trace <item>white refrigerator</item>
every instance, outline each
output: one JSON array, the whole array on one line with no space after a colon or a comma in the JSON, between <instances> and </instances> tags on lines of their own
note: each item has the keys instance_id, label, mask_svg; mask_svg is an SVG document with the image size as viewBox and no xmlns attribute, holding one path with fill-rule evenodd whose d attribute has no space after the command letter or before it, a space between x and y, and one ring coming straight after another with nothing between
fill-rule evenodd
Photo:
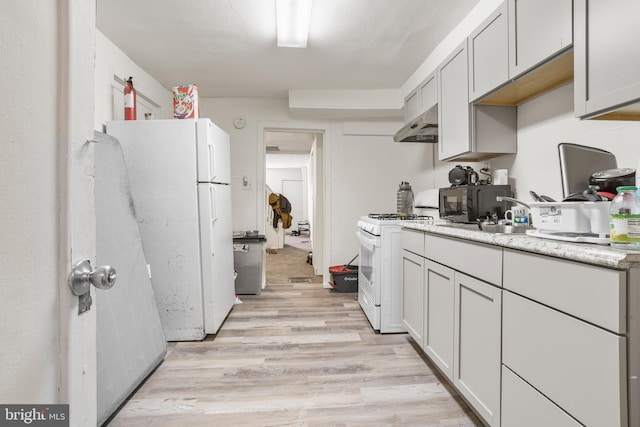
<instances>
[{"instance_id":1,"label":"white refrigerator","mask_svg":"<svg viewBox=\"0 0 640 427\"><path fill-rule=\"evenodd\" d=\"M186 120L118 121L108 122L106 133L118 139L123 149L131 187L131 209L135 211L140 230L144 252L149 263L151 280L165 337L169 341L201 340L208 334L216 334L235 302L230 176L230 140L228 135L208 119Z\"/></svg>"}]
</instances>

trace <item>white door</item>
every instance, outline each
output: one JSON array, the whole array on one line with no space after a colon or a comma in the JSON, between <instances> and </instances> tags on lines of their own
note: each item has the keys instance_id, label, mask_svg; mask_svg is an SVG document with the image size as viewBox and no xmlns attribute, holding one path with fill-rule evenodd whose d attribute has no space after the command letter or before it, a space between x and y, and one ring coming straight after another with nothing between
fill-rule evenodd
<instances>
[{"instance_id":1,"label":"white door","mask_svg":"<svg viewBox=\"0 0 640 427\"><path fill-rule=\"evenodd\" d=\"M230 136L220 128L208 119L198 119L197 124L198 177L198 182L209 182L231 184L230 158Z\"/></svg>"},{"instance_id":2,"label":"white door","mask_svg":"<svg viewBox=\"0 0 640 427\"><path fill-rule=\"evenodd\" d=\"M198 184L199 189L201 256L204 308L205 334L216 334L235 303L235 296L233 246L231 201L231 189L230 185L212 184Z\"/></svg>"},{"instance_id":3,"label":"white door","mask_svg":"<svg viewBox=\"0 0 640 427\"><path fill-rule=\"evenodd\" d=\"M282 180L282 194L288 199L291 204L292 209L291 213L292 217L292 229L297 230L297 222L305 219L304 216L304 206L302 180Z\"/></svg>"}]
</instances>

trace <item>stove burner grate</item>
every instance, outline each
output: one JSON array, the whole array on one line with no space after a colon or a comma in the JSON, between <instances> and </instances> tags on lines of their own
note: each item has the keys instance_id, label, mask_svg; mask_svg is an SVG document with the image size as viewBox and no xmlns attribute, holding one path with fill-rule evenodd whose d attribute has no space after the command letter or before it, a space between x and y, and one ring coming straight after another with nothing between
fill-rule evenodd
<instances>
[{"instance_id":1,"label":"stove burner grate","mask_svg":"<svg viewBox=\"0 0 640 427\"><path fill-rule=\"evenodd\" d=\"M434 220L434 216L424 215L418 215L414 214L410 215L401 215L394 213L388 214L369 214L368 217L372 219L381 220Z\"/></svg>"}]
</instances>

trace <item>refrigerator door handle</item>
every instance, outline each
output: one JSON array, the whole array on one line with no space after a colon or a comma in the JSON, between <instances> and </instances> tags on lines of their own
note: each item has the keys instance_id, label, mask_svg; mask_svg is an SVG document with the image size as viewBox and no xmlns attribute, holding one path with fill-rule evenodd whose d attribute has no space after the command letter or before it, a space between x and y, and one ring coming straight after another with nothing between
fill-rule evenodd
<instances>
[{"instance_id":1,"label":"refrigerator door handle","mask_svg":"<svg viewBox=\"0 0 640 427\"><path fill-rule=\"evenodd\" d=\"M209 190L210 194L209 201L211 214L212 224L216 221L217 221L218 217L216 209L217 207L215 191L215 186L211 184Z\"/></svg>"},{"instance_id":2,"label":"refrigerator door handle","mask_svg":"<svg viewBox=\"0 0 640 427\"><path fill-rule=\"evenodd\" d=\"M217 177L215 167L215 144L212 143L214 142L209 141L208 143L209 167L209 178L211 182L215 182Z\"/></svg>"}]
</instances>

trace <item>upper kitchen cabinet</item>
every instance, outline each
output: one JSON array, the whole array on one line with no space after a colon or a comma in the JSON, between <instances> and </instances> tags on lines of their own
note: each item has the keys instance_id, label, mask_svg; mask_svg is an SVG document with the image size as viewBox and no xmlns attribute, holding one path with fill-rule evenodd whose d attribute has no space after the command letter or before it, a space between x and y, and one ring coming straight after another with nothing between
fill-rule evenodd
<instances>
[{"instance_id":1,"label":"upper kitchen cabinet","mask_svg":"<svg viewBox=\"0 0 640 427\"><path fill-rule=\"evenodd\" d=\"M472 60L486 74L482 66L488 67L492 59L496 61L493 70L501 76L505 75L504 40L498 40L498 34L504 34L508 41L508 77L503 80L501 85L489 85L489 90L498 89L493 92L473 93L472 100L485 105L504 105L517 106L543 93L572 81L573 77L572 24L572 0L506 0L502 6L469 37L480 37L486 39L482 49L475 53ZM508 24L506 30L503 19L505 4L507 8ZM469 77L483 82L483 74ZM487 44L490 36L496 45Z\"/></svg>"},{"instance_id":2,"label":"upper kitchen cabinet","mask_svg":"<svg viewBox=\"0 0 640 427\"><path fill-rule=\"evenodd\" d=\"M468 66L467 51L467 44L465 40L437 69L439 88L439 107L438 112L439 134L439 160L445 160L471 151L470 134L470 122L467 75Z\"/></svg>"},{"instance_id":3,"label":"upper kitchen cabinet","mask_svg":"<svg viewBox=\"0 0 640 427\"><path fill-rule=\"evenodd\" d=\"M437 91L436 74L435 72L430 75L404 99L404 122L408 123L421 114L436 106L438 101L437 96Z\"/></svg>"},{"instance_id":4,"label":"upper kitchen cabinet","mask_svg":"<svg viewBox=\"0 0 640 427\"><path fill-rule=\"evenodd\" d=\"M509 14L509 43L511 47L509 62L509 72L510 78L514 78L571 46L573 42L572 35L572 0L508 0Z\"/></svg>"},{"instance_id":5,"label":"upper kitchen cabinet","mask_svg":"<svg viewBox=\"0 0 640 427\"><path fill-rule=\"evenodd\" d=\"M418 88L417 88L412 91L405 97L404 104L404 122L407 123L412 119L418 116L421 110L420 95Z\"/></svg>"},{"instance_id":6,"label":"upper kitchen cabinet","mask_svg":"<svg viewBox=\"0 0 640 427\"><path fill-rule=\"evenodd\" d=\"M612 2L601 0L575 0L574 5L575 37L575 85L574 89L575 99L575 116L582 118L592 118L612 120L640 120L640 56L637 49L637 42L640 38L640 26L637 21L640 14L640 2L636 0L619 0Z\"/></svg>"},{"instance_id":7,"label":"upper kitchen cabinet","mask_svg":"<svg viewBox=\"0 0 640 427\"><path fill-rule=\"evenodd\" d=\"M505 2L468 37L469 51L469 100L474 101L507 81L509 77L509 55L508 30L507 3Z\"/></svg>"},{"instance_id":8,"label":"upper kitchen cabinet","mask_svg":"<svg viewBox=\"0 0 640 427\"><path fill-rule=\"evenodd\" d=\"M407 142L434 143L438 142L438 99L437 76L436 72L433 72L405 98L404 106L405 124L394 136L394 142Z\"/></svg>"},{"instance_id":9,"label":"upper kitchen cabinet","mask_svg":"<svg viewBox=\"0 0 640 427\"><path fill-rule=\"evenodd\" d=\"M504 154L516 152L516 111L515 107L479 106L469 103L467 39L449 55L437 69L438 93L438 116L439 160L454 160L477 161Z\"/></svg>"}]
</instances>

